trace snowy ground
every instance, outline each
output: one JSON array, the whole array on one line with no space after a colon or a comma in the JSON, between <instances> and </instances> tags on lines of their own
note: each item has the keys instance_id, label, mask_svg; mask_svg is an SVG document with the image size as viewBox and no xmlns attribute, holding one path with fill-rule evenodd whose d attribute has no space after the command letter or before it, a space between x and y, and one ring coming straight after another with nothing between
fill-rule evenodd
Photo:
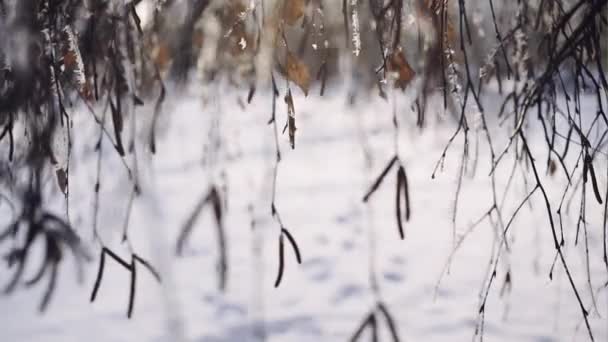
<instances>
[{"instance_id":1,"label":"snowy ground","mask_svg":"<svg viewBox=\"0 0 608 342\"><path fill-rule=\"evenodd\" d=\"M395 151L391 104L376 98L359 97L354 107L347 106L339 89L325 99L295 97L297 122L296 149L290 150L287 134L278 136L283 159L279 165L276 202L283 221L297 239L305 261L298 267L289 247L286 251L286 269L281 287L273 288L277 268L279 227L269 214L275 151L272 125L265 125L270 116L270 97L260 94L244 109L237 105L237 96L212 96L205 105L195 95L174 105L159 124L159 150L153 161L155 191L145 192L147 199L136 199L129 230L136 252L155 263L162 262L162 247L173 246L180 227L211 182L228 189L226 227L228 236L229 272L227 292L218 292L215 265L217 254L214 223L210 211L203 212L183 258L172 259L170 280L176 285L165 291L145 271L140 273L133 319L125 318L130 278L124 270L109 263L96 303L88 303L98 260L89 264L84 282L78 285L70 261L63 265L59 285L47 314L39 315L36 309L43 289L39 287L0 298L0 341L168 341L166 298L175 297L187 341L256 341L255 330L265 329L268 341L347 341L374 303L369 281L370 259L380 284L380 294L397 321L399 333L404 341L469 341L473 337L478 317L479 299L492 249L493 231L487 220L468 236L454 258L448 273L437 288L438 280L452 248L452 212L462 140L458 138L446 161L444 171L431 180L432 169L455 126L448 124L433 124L434 128L421 132L414 127L411 110L398 105L402 127L398 140L400 155L407 168L412 202L412 220L406 224L406 240L399 240L394 215L395 172L391 173L366 207L360 199ZM554 253L545 210L537 193L532 209L526 206L514 223L510 260L513 280L512 291L499 298L507 263L501 263L486 307L485 341L587 341L580 310L561 268L557 267L552 282L548 276ZM127 249L119 243L129 192L124 167L107 143L102 172L99 224L105 244L127 256ZM74 162L71 179L74 226L90 242L96 155L83 149L72 156L86 160L80 167ZM463 233L490 205L487 150L483 150L475 177L466 176L457 214L457 233ZM566 256L586 306L591 302L581 245L574 247L576 200L565 226L567 237ZM590 200L588 205L592 282L595 290L607 281L601 258L601 206ZM601 289L596 297L600 316L592 309L589 317L597 341L608 341L608 293ZM509 195L505 212L509 215L525 194L523 182L517 182ZM212 121L223 139L215 156L207 143ZM553 197L561 195L564 178L545 178L547 189ZM74 139L93 141L98 132L92 128L75 134ZM507 161L498 178L499 190L504 188L511 161ZM276 117L282 130L286 113L281 97ZM364 146L373 154L371 169L365 169ZM605 157L595 167L605 185ZM80 112L75 124L91 120L88 114ZM538 149L539 160L545 158L546 150ZM3 271L0 280L6 281L10 273ZM251 230L251 219L256 221L256 231Z\"/></svg>"}]
</instances>

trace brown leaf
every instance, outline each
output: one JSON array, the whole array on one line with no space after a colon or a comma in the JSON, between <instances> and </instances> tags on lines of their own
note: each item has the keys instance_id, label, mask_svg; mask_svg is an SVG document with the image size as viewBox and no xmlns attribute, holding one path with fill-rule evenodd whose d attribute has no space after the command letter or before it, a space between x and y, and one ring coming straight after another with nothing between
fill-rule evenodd
<instances>
[{"instance_id":1,"label":"brown leaf","mask_svg":"<svg viewBox=\"0 0 608 342\"><path fill-rule=\"evenodd\" d=\"M398 73L398 77L395 85L403 90L404 90L414 77L415 73L409 64L404 55L403 51L399 50L392 53L389 57L388 64L389 70Z\"/></svg>"},{"instance_id":2,"label":"brown leaf","mask_svg":"<svg viewBox=\"0 0 608 342\"><path fill-rule=\"evenodd\" d=\"M74 70L77 66L77 57L75 52L70 50L68 50L65 54L63 58L63 62L66 69L70 70Z\"/></svg>"},{"instance_id":3,"label":"brown leaf","mask_svg":"<svg viewBox=\"0 0 608 342\"><path fill-rule=\"evenodd\" d=\"M306 96L307 96L310 85L310 74L307 66L296 57L292 53L288 51L287 54L287 63L286 68L287 78L298 85L302 90Z\"/></svg>"},{"instance_id":4,"label":"brown leaf","mask_svg":"<svg viewBox=\"0 0 608 342\"><path fill-rule=\"evenodd\" d=\"M153 58L154 62L159 69L160 70L166 70L167 67L171 59L171 54L168 45L163 43L160 43L154 50L153 54ZM201 40L201 44L202 46L202 42Z\"/></svg>"},{"instance_id":5,"label":"brown leaf","mask_svg":"<svg viewBox=\"0 0 608 342\"><path fill-rule=\"evenodd\" d=\"M287 0L284 6L283 11L283 17L286 23L290 25L294 25L298 19L299 19L304 15L305 7L305 0Z\"/></svg>"},{"instance_id":6,"label":"brown leaf","mask_svg":"<svg viewBox=\"0 0 608 342\"><path fill-rule=\"evenodd\" d=\"M557 167L557 166L554 160L550 158L548 166L548 171L551 176L553 176L555 174Z\"/></svg>"},{"instance_id":7,"label":"brown leaf","mask_svg":"<svg viewBox=\"0 0 608 342\"><path fill-rule=\"evenodd\" d=\"M451 20L448 19L447 22L447 30L446 28L447 41L449 45L455 45L457 41L457 35L456 30L453 25Z\"/></svg>"},{"instance_id":8,"label":"brown leaf","mask_svg":"<svg viewBox=\"0 0 608 342\"><path fill-rule=\"evenodd\" d=\"M193 31L192 43L195 48L197 51L201 49L203 45L204 39L204 37L202 29L195 29L194 33ZM161 48L163 47L161 44Z\"/></svg>"},{"instance_id":9,"label":"brown leaf","mask_svg":"<svg viewBox=\"0 0 608 342\"><path fill-rule=\"evenodd\" d=\"M90 83L88 79L87 79L85 83L80 90L80 94L82 95L84 99L91 101L94 99L92 88Z\"/></svg>"}]
</instances>

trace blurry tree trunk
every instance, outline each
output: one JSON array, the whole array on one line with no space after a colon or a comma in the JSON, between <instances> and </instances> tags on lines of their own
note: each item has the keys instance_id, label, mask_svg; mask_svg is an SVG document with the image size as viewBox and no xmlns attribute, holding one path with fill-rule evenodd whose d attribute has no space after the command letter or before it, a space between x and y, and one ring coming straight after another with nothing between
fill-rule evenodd
<instances>
[{"instance_id":1,"label":"blurry tree trunk","mask_svg":"<svg viewBox=\"0 0 608 342\"><path fill-rule=\"evenodd\" d=\"M186 5L187 7L185 20L182 26L178 29L178 33L176 36L177 41L174 47L174 59L171 70L171 77L180 82L184 82L188 80L188 74L195 62L195 54L193 42L194 31L195 25L209 4L211 0L189 0Z\"/></svg>"}]
</instances>

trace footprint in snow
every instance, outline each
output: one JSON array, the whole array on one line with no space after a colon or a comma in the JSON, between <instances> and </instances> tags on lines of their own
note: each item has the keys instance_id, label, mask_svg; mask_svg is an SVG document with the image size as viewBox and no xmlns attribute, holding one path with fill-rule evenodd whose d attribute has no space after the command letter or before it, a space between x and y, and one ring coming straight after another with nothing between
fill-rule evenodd
<instances>
[{"instance_id":1,"label":"footprint in snow","mask_svg":"<svg viewBox=\"0 0 608 342\"><path fill-rule=\"evenodd\" d=\"M246 315L246 309L241 305L236 303L230 302L224 299L219 296L211 294L206 294L203 298L204 302L215 307L215 313L216 317L221 318L226 318L226 316L236 316L237 318L241 318Z\"/></svg>"},{"instance_id":2,"label":"footprint in snow","mask_svg":"<svg viewBox=\"0 0 608 342\"><path fill-rule=\"evenodd\" d=\"M390 260L393 264L398 265L405 265L406 261L404 257L397 255L398 256L393 256Z\"/></svg>"},{"instance_id":3,"label":"footprint in snow","mask_svg":"<svg viewBox=\"0 0 608 342\"><path fill-rule=\"evenodd\" d=\"M217 317L222 318L230 317L231 316L237 318L243 318L246 314L246 310L243 306L239 304L226 302L227 303L220 303L216 308L215 313Z\"/></svg>"},{"instance_id":4,"label":"footprint in snow","mask_svg":"<svg viewBox=\"0 0 608 342\"><path fill-rule=\"evenodd\" d=\"M307 274L311 280L318 282L324 281L328 279L331 275L330 264L328 260L320 257L315 257L317 258L312 258L305 261L302 265L302 267Z\"/></svg>"},{"instance_id":5,"label":"footprint in snow","mask_svg":"<svg viewBox=\"0 0 608 342\"><path fill-rule=\"evenodd\" d=\"M331 301L335 304L339 304L351 298L358 297L362 296L365 292L365 288L359 285L350 284L342 287L338 290L336 294L332 297Z\"/></svg>"},{"instance_id":6,"label":"footprint in snow","mask_svg":"<svg viewBox=\"0 0 608 342\"><path fill-rule=\"evenodd\" d=\"M400 273L388 271L386 272L384 272L383 276L386 281L393 283L399 283L403 281L403 275Z\"/></svg>"},{"instance_id":7,"label":"footprint in snow","mask_svg":"<svg viewBox=\"0 0 608 342\"><path fill-rule=\"evenodd\" d=\"M342 249L345 251L352 251L354 248L355 250L355 244L353 240L347 239L342 242Z\"/></svg>"},{"instance_id":8,"label":"footprint in snow","mask_svg":"<svg viewBox=\"0 0 608 342\"><path fill-rule=\"evenodd\" d=\"M317 243L322 246L326 246L329 244L329 240L328 236L324 235L325 234L321 235L322 234L318 235L315 238L316 243Z\"/></svg>"}]
</instances>

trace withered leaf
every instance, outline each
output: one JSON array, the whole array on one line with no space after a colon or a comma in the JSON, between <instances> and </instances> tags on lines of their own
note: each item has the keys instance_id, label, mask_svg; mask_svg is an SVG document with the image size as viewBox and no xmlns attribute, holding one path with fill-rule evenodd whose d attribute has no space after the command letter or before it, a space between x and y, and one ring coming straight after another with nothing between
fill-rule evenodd
<instances>
[{"instance_id":1,"label":"withered leaf","mask_svg":"<svg viewBox=\"0 0 608 342\"><path fill-rule=\"evenodd\" d=\"M553 176L555 174L557 167L557 166L554 160L553 159L549 159L548 170L549 175Z\"/></svg>"},{"instance_id":2,"label":"withered leaf","mask_svg":"<svg viewBox=\"0 0 608 342\"><path fill-rule=\"evenodd\" d=\"M293 98L291 95L291 89L289 89L285 95L285 102L287 105L287 126L289 129L289 143L293 150L296 146L296 112L295 108L293 104Z\"/></svg>"},{"instance_id":3,"label":"withered leaf","mask_svg":"<svg viewBox=\"0 0 608 342\"><path fill-rule=\"evenodd\" d=\"M192 39L192 43L196 50L200 50L202 48L204 40L204 35L202 29L195 29L193 33Z\"/></svg>"},{"instance_id":4,"label":"withered leaf","mask_svg":"<svg viewBox=\"0 0 608 342\"><path fill-rule=\"evenodd\" d=\"M118 153L122 156L124 156L124 149L122 143L121 134L123 127L123 122L122 115L112 101L110 101L110 107L112 115L112 120L113 122L116 141L116 145L115 146ZM120 98L117 98L117 104L121 103L120 102Z\"/></svg>"},{"instance_id":5,"label":"withered leaf","mask_svg":"<svg viewBox=\"0 0 608 342\"><path fill-rule=\"evenodd\" d=\"M90 101L94 100L94 96L92 89L92 87L88 79L86 81L80 90L80 93L83 98Z\"/></svg>"},{"instance_id":6,"label":"withered leaf","mask_svg":"<svg viewBox=\"0 0 608 342\"><path fill-rule=\"evenodd\" d=\"M153 59L155 64L158 68L160 70L166 70L171 58L171 54L168 45L161 42L154 50L153 55ZM201 40L201 44L202 46L202 42Z\"/></svg>"},{"instance_id":7,"label":"withered leaf","mask_svg":"<svg viewBox=\"0 0 608 342\"><path fill-rule=\"evenodd\" d=\"M400 88L404 90L415 76L415 72L414 71L409 64L402 50L399 50L394 52L389 56L388 63L389 70L398 73L398 77L396 81L395 86Z\"/></svg>"},{"instance_id":8,"label":"withered leaf","mask_svg":"<svg viewBox=\"0 0 608 342\"><path fill-rule=\"evenodd\" d=\"M305 7L305 0L286 0L283 10L283 17L286 23L290 25L294 25L297 21L299 19L304 15Z\"/></svg>"},{"instance_id":9,"label":"withered leaf","mask_svg":"<svg viewBox=\"0 0 608 342\"><path fill-rule=\"evenodd\" d=\"M295 109L291 92L291 90L289 89L284 99L286 104L287 104L288 110L288 121L287 125L289 130L289 137L291 148L294 149L295 147L295 133L296 129L295 122Z\"/></svg>"},{"instance_id":10,"label":"withered leaf","mask_svg":"<svg viewBox=\"0 0 608 342\"><path fill-rule=\"evenodd\" d=\"M324 61L323 62L317 74L316 80L321 80L321 83L320 96L323 96L325 91L326 84L328 73L327 67L327 63L328 62Z\"/></svg>"},{"instance_id":11,"label":"withered leaf","mask_svg":"<svg viewBox=\"0 0 608 342\"><path fill-rule=\"evenodd\" d=\"M65 195L67 190L68 179L66 170L60 168L56 170L56 174L57 180L58 185L63 194Z\"/></svg>"},{"instance_id":12,"label":"withered leaf","mask_svg":"<svg viewBox=\"0 0 608 342\"><path fill-rule=\"evenodd\" d=\"M74 70L77 66L77 56L75 52L70 50L68 50L65 54L63 58L63 63L66 69L70 70Z\"/></svg>"},{"instance_id":13,"label":"withered leaf","mask_svg":"<svg viewBox=\"0 0 608 342\"><path fill-rule=\"evenodd\" d=\"M288 50L287 55L287 63L286 68L287 74L287 78L291 81L298 85L302 90L306 96L307 96L310 85L310 74L307 66L302 62Z\"/></svg>"}]
</instances>

